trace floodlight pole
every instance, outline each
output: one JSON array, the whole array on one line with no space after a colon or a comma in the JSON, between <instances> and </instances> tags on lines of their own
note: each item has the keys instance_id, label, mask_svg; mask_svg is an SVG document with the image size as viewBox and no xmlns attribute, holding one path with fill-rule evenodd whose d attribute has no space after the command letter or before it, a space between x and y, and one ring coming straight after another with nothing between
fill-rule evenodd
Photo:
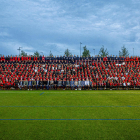
<instances>
[{"instance_id":1,"label":"floodlight pole","mask_svg":"<svg viewBox=\"0 0 140 140\"><path fill-rule=\"evenodd\" d=\"M19 57L20 55L20 51L22 47L18 47L20 48L16 50L19 50Z\"/></svg>"},{"instance_id":2,"label":"floodlight pole","mask_svg":"<svg viewBox=\"0 0 140 140\"><path fill-rule=\"evenodd\" d=\"M80 41L80 58L81 56L81 45L82 43Z\"/></svg>"},{"instance_id":3,"label":"floodlight pole","mask_svg":"<svg viewBox=\"0 0 140 140\"><path fill-rule=\"evenodd\" d=\"M93 49L94 51L94 58L95 56L95 49Z\"/></svg>"},{"instance_id":4,"label":"floodlight pole","mask_svg":"<svg viewBox=\"0 0 140 140\"><path fill-rule=\"evenodd\" d=\"M133 49L133 58L134 56L134 47Z\"/></svg>"},{"instance_id":5,"label":"floodlight pole","mask_svg":"<svg viewBox=\"0 0 140 140\"><path fill-rule=\"evenodd\" d=\"M43 56L43 52L39 52L42 53L42 57Z\"/></svg>"}]
</instances>

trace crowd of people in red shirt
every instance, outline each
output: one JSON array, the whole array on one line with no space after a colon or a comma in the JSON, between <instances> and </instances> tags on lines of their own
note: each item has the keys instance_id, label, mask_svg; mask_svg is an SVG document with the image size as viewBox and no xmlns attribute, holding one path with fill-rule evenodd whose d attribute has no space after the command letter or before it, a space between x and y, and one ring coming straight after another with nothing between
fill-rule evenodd
<instances>
[{"instance_id":1,"label":"crowd of people in red shirt","mask_svg":"<svg viewBox=\"0 0 140 140\"><path fill-rule=\"evenodd\" d=\"M31 56L21 57L17 56L13 57L5 56L7 57L1 56L0 61L0 88L3 89L12 89L10 88L17 89L56 89L60 88L65 89L69 89L69 88L78 90L85 89L91 89L89 90L96 89L135 89L140 88L140 57L117 57L112 56L106 57L84 57L72 56L68 57L64 56L51 57L39 56L40 57Z\"/></svg>"}]
</instances>

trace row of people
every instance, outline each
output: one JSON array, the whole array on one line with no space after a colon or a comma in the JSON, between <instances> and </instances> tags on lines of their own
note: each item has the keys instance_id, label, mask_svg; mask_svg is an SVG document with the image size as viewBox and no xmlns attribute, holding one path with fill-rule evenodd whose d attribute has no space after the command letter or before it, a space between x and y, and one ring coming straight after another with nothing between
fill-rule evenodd
<instances>
[{"instance_id":1,"label":"row of people","mask_svg":"<svg viewBox=\"0 0 140 140\"><path fill-rule=\"evenodd\" d=\"M106 80L108 78L123 79L121 78L128 80L132 80L132 78L140 78L140 66L138 65L132 65L127 64L129 65L124 65L123 67L119 66L120 67L116 67L116 65L108 65L107 67L103 65L99 66L100 65L86 66L81 66L75 67L75 65L69 66L60 65L59 67L55 66L51 66L47 67L48 66L42 67L35 67L31 65L30 66L22 67L24 66L10 67L5 67L7 66L1 67L0 65L0 78L4 81L5 81L10 78L11 82L13 78L15 79L16 77L20 79L21 76L24 79L32 77L35 78L40 77L38 78L46 79L50 78L51 79L57 77L59 80L59 77L68 78L87 78L99 80L102 79Z\"/></svg>"},{"instance_id":2,"label":"row of people","mask_svg":"<svg viewBox=\"0 0 140 140\"><path fill-rule=\"evenodd\" d=\"M86 57L82 56L82 57L77 56L79 55L75 56L76 55L72 56L74 55L68 57L64 55L65 56L57 56L47 57L43 55L44 56L38 56L40 57L34 56L30 55L32 56L14 56L16 57L12 56L2 56L0 57L0 61L12 61L10 62L17 61L38 61L36 60L43 61L48 61L53 60L51 61L58 60L66 60L70 61L74 60L74 61L78 60L76 61L81 60L97 60L108 61L115 60L130 61L140 61L140 57L138 56L134 57L130 56L132 57L115 56L102 57L98 56L90 57L92 56Z\"/></svg>"},{"instance_id":3,"label":"row of people","mask_svg":"<svg viewBox=\"0 0 140 140\"><path fill-rule=\"evenodd\" d=\"M71 90L78 89L96 89L101 88L106 89L104 88L109 88L111 89L112 87L119 88L117 87L123 88L127 87L130 88L134 88L135 86L139 88L140 86L140 81L136 80L138 81L125 82L124 80L116 80L98 81L93 81L88 79L84 80L78 79L80 80L75 79L71 79L71 81L63 79L61 80L62 79L57 80L56 77L54 81L52 80L54 79L50 80L48 78L47 82L46 80L39 79L35 80L36 79L30 79L29 82L26 78L26 80L18 80L16 79L13 83L9 82L3 84L1 80L0 82L0 86L1 88L10 89L12 87L14 87L16 89L30 89L47 89L47 90L51 89L55 89L55 90L59 88L67 89L71 88Z\"/></svg>"},{"instance_id":4,"label":"row of people","mask_svg":"<svg viewBox=\"0 0 140 140\"><path fill-rule=\"evenodd\" d=\"M55 76L57 79L57 80L62 79L66 80L67 79L71 80L73 78L78 80L79 79L83 79L87 78L97 82L100 81L105 81L109 79L121 80L125 80L125 82L128 82L136 80L140 80L140 67L138 63L134 65L132 63L130 64L128 63L127 65L123 65L123 67L119 66L120 67L114 67L117 65L107 65L107 67L101 64L101 66L97 65L93 65L91 68L89 65L77 67L74 66L76 65L68 66L64 67L66 66L60 65L62 66L61 68L57 67L49 66L47 70L46 66L45 68L37 67L37 68L32 65L27 66L23 67L22 65L14 67L10 67L4 66L4 68L0 66L0 79L2 80L3 84L7 83L9 81L14 81L17 77L17 80L23 80L27 79L29 80L30 78L35 79L39 78L40 79L45 80L51 79L55 80Z\"/></svg>"},{"instance_id":5,"label":"row of people","mask_svg":"<svg viewBox=\"0 0 140 140\"><path fill-rule=\"evenodd\" d=\"M57 60L61 63L57 64L45 64L47 63L42 64L39 60L38 63L31 63L33 62L26 63L26 61L23 61L22 64L18 63L14 63L10 64L9 62L1 63L0 64L0 80L3 82L0 84L7 85L11 85L17 78L18 82L20 80L25 80L29 81L31 79L35 79L36 82L38 78L39 79L43 81L48 80L55 80L55 77L59 82L59 79L67 80L71 81L71 79L77 80L77 82L80 78L82 81L86 79L90 79L94 83L105 83L109 80L121 80L126 82L124 83L133 83L136 81L140 81L140 68L139 61L137 61L123 62L118 64L116 61L107 62L99 61L101 62L95 61L85 63L85 61L83 62L78 62L75 64L68 63L66 64L62 64L63 60Z\"/></svg>"}]
</instances>

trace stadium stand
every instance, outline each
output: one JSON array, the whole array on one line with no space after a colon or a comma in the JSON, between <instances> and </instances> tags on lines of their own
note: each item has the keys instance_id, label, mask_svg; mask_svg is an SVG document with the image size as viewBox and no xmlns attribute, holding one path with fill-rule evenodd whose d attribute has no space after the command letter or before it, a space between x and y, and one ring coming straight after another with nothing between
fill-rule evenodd
<instances>
[{"instance_id":1,"label":"stadium stand","mask_svg":"<svg viewBox=\"0 0 140 140\"><path fill-rule=\"evenodd\" d=\"M106 57L86 57L88 58L75 56L68 57L64 56L51 57L39 56L41 57L29 56L25 57L23 56L19 57L17 56L13 57L7 56L1 56L0 61L0 89L21 89L30 90L34 89L38 90L39 89L53 90L62 89L81 90L89 89L87 90L111 89L109 90L116 89L140 89L140 64L139 66L140 58L138 57L117 57L112 56Z\"/></svg>"}]
</instances>

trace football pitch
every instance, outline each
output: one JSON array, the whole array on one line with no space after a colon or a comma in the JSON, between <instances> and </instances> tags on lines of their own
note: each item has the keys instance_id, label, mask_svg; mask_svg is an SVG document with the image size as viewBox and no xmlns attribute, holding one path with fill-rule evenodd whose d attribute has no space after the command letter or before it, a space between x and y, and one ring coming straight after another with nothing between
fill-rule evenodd
<instances>
[{"instance_id":1,"label":"football pitch","mask_svg":"<svg viewBox=\"0 0 140 140\"><path fill-rule=\"evenodd\" d=\"M41 139L50 140L80 140L108 139L118 140L133 140L140 139L140 90L117 90L113 91L108 90L106 91L102 90L96 91L74 91L68 90L64 91L60 90L54 91L40 90L36 91L21 91L19 90L15 91L1 90L0 93L0 140L36 140Z\"/></svg>"}]
</instances>

